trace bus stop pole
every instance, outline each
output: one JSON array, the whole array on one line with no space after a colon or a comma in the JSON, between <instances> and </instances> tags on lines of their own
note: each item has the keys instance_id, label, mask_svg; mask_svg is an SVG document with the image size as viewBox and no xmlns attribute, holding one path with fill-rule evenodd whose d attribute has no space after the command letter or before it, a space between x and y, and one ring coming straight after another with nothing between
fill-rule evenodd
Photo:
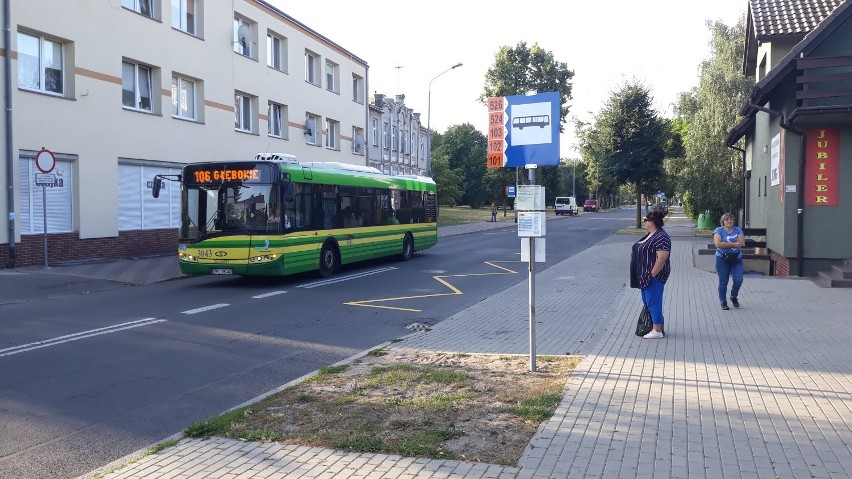
<instances>
[{"instance_id":1,"label":"bus stop pole","mask_svg":"<svg viewBox=\"0 0 852 479\"><path fill-rule=\"evenodd\" d=\"M44 266L46 269L49 267L48 260L48 247L47 224L46 201L46 185L42 185L43 195L43 227L44 249Z\"/></svg>"},{"instance_id":2,"label":"bus stop pole","mask_svg":"<svg viewBox=\"0 0 852 479\"><path fill-rule=\"evenodd\" d=\"M528 270L529 292L529 334L530 356L530 372L536 372L536 342L535 319L535 237L529 237L529 266ZM535 185L535 168L529 168L530 185Z\"/></svg>"}]
</instances>

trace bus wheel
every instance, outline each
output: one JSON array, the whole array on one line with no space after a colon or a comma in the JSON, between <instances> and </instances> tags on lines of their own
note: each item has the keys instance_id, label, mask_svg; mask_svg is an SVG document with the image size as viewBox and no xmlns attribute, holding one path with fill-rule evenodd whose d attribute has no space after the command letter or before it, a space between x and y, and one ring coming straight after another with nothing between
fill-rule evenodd
<instances>
[{"instance_id":1,"label":"bus wheel","mask_svg":"<svg viewBox=\"0 0 852 479\"><path fill-rule=\"evenodd\" d=\"M409 260L413 257L414 253L414 244L413 239L410 233L406 233L404 237L403 246L402 256L402 260L405 261Z\"/></svg>"},{"instance_id":2,"label":"bus wheel","mask_svg":"<svg viewBox=\"0 0 852 479\"><path fill-rule=\"evenodd\" d=\"M319 275L324 278L331 276L337 268L337 263L338 263L336 251L332 245L327 243L322 248L320 255Z\"/></svg>"}]
</instances>

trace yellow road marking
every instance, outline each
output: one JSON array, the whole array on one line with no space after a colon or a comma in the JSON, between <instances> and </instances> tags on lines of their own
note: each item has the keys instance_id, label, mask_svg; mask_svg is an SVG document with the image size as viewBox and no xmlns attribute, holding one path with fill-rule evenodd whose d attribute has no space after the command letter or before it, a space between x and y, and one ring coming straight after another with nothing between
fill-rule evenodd
<instances>
[{"instance_id":1,"label":"yellow road marking","mask_svg":"<svg viewBox=\"0 0 852 479\"><path fill-rule=\"evenodd\" d=\"M420 312L420 309L415 309L373 304L371 303L377 303L434 297L457 295L465 294L452 284L445 280L445 278L496 275L517 274L517 272L507 268L500 266L494 263L517 263L520 261L487 261L483 263L503 271L502 272L441 275L433 276L434 279L448 288L453 292L388 298L348 302L342 304L348 305L405 311Z\"/></svg>"}]
</instances>

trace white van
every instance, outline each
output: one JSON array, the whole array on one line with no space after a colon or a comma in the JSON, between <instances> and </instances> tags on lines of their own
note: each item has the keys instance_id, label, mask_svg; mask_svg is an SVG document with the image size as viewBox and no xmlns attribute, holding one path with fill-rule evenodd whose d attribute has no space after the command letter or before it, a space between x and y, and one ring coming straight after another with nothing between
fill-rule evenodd
<instances>
[{"instance_id":1,"label":"white van","mask_svg":"<svg viewBox=\"0 0 852 479\"><path fill-rule=\"evenodd\" d=\"M578 210L577 205L574 196L567 197L555 197L555 209L556 215L566 214L571 215L578 215Z\"/></svg>"}]
</instances>

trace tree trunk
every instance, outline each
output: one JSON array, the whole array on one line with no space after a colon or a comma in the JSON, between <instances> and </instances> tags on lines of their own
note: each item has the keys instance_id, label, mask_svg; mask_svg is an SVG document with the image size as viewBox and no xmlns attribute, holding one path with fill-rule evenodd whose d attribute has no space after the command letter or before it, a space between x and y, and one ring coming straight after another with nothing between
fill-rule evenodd
<instances>
[{"instance_id":1,"label":"tree trunk","mask_svg":"<svg viewBox=\"0 0 852 479\"><path fill-rule=\"evenodd\" d=\"M636 228L640 230L643 226L642 221L642 195L640 190L640 186L637 182L636 189Z\"/></svg>"}]
</instances>

